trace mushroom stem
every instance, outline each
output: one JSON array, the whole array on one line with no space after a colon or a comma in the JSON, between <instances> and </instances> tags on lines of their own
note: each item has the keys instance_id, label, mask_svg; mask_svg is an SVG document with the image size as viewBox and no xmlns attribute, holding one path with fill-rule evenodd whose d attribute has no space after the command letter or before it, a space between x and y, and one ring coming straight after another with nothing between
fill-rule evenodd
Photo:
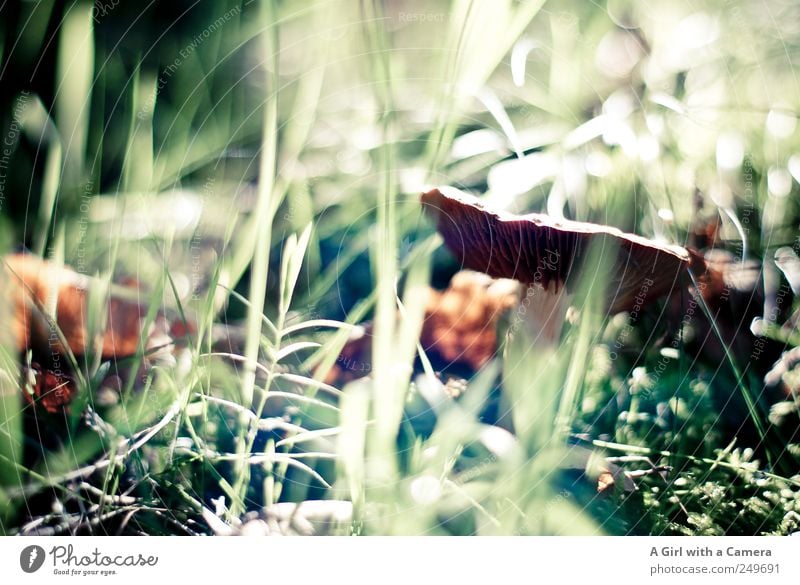
<instances>
[{"instance_id":1,"label":"mushroom stem","mask_svg":"<svg viewBox=\"0 0 800 585\"><path fill-rule=\"evenodd\" d=\"M524 328L536 347L554 347L558 344L567 312L573 297L563 286L559 287L552 281L545 287L539 284L529 284L525 290L525 297L520 301L519 312Z\"/></svg>"}]
</instances>

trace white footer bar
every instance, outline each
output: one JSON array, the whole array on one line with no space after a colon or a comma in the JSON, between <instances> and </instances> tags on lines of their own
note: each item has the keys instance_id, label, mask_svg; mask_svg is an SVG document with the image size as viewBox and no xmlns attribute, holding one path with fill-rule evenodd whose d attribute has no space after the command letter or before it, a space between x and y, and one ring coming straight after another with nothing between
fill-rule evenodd
<instances>
[{"instance_id":1,"label":"white footer bar","mask_svg":"<svg viewBox=\"0 0 800 585\"><path fill-rule=\"evenodd\" d=\"M251 583L300 584L370 584L451 585L509 583L585 583L589 584L650 583L800 583L800 538L756 537L751 538L659 537L503 537L469 538L443 537L290 537L286 538L254 537L0 537L0 564L3 583L26 584L80 582L126 584L165 583L178 585Z\"/></svg>"}]
</instances>

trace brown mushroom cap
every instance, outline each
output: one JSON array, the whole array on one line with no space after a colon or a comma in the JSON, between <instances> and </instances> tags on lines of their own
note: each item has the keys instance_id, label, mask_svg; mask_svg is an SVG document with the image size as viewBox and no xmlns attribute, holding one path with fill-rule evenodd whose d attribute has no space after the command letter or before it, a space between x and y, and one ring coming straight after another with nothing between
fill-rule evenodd
<instances>
[{"instance_id":1,"label":"brown mushroom cap","mask_svg":"<svg viewBox=\"0 0 800 585\"><path fill-rule=\"evenodd\" d=\"M578 283L573 275L580 272L583 260L593 246L602 251L612 251L607 282L607 308L613 312L627 310L658 298L680 284L691 258L684 248L660 243L604 225L573 221L557 221L544 214L517 215L488 209L476 198L451 187L441 187L422 194L424 209L433 216L448 248L466 268L486 273L493 277L514 278L528 285L537 284L545 288L565 286L569 290Z\"/></svg>"}]
</instances>

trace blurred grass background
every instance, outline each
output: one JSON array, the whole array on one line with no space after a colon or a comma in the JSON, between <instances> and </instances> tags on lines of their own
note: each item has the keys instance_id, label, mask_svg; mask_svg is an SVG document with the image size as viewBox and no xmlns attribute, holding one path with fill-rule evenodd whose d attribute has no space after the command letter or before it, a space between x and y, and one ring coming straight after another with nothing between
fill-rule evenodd
<instances>
[{"instance_id":1,"label":"blurred grass background","mask_svg":"<svg viewBox=\"0 0 800 585\"><path fill-rule=\"evenodd\" d=\"M676 345L667 310L570 327L554 355L534 355L520 333L495 361L469 380L463 401L441 401L441 387L413 373L427 282L442 289L458 268L421 217L417 195L428 185L449 184L480 193L494 206L604 223L669 242L718 249L761 262L757 277L765 300L753 313L780 327L792 308L772 312L785 278L771 259L778 248L797 245L800 145L797 132L800 7L790 1L748 2L519 1L253 2L7 2L0 20L0 119L3 139L0 232L6 249L21 244L44 256L60 258L82 273L138 283L147 299L198 320L199 340L175 361L150 369L141 388L105 405L92 399L89 415L45 424L15 397L11 372L4 383L5 430L0 441L0 532L203 533L237 528L248 518L269 518L279 504L321 499L352 502L352 518L336 528L346 533L478 534L749 534L794 532L800 527L796 398L770 411L761 370L749 354L687 352L686 346L716 344L714 332L683 329ZM575 479L576 442L635 471L655 464L672 466L670 474L643 474L637 492L598 496L592 482ZM373 321L371 376L340 389L323 385L315 366L332 366L352 324ZM487 424L482 412L501 386L508 399L517 434ZM242 347L219 350L212 333L219 322L242 328ZM97 396L105 365L87 368L87 396ZM768 367L785 344L779 339L761 359ZM760 422L733 441L733 429L747 420ZM573 393L568 406L558 406L564 385Z\"/></svg>"}]
</instances>

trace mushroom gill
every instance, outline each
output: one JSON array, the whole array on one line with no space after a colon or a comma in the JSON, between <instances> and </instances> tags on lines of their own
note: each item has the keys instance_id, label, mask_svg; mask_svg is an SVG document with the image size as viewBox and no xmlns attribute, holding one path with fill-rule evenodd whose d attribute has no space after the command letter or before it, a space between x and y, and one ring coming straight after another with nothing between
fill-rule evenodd
<instances>
[{"instance_id":1,"label":"mushroom gill","mask_svg":"<svg viewBox=\"0 0 800 585\"><path fill-rule=\"evenodd\" d=\"M447 247L465 267L499 278L512 278L556 294L566 287L568 294L573 292L591 249L601 250L608 263L606 308L613 313L655 300L680 285L690 260L689 253L683 248L654 241L604 225L573 221L557 221L544 214L517 215L488 209L477 198L450 187L440 187L422 194L422 206L434 219Z\"/></svg>"}]
</instances>

